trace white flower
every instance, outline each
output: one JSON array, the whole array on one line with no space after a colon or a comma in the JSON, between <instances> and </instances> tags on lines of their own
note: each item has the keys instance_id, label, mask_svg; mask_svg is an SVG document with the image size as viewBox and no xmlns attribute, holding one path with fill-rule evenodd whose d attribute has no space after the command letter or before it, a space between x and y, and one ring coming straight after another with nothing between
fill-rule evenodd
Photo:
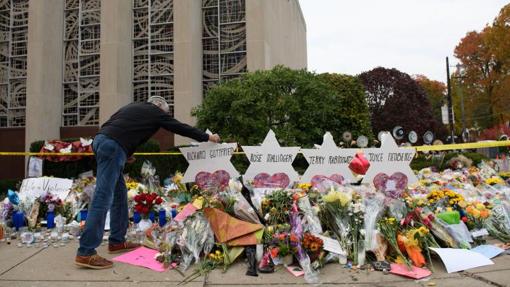
<instances>
[{"instance_id":1,"label":"white flower","mask_svg":"<svg viewBox=\"0 0 510 287\"><path fill-rule=\"evenodd\" d=\"M128 192L128 198L129 200L133 200L134 198L138 193L136 189L130 189Z\"/></svg>"}]
</instances>

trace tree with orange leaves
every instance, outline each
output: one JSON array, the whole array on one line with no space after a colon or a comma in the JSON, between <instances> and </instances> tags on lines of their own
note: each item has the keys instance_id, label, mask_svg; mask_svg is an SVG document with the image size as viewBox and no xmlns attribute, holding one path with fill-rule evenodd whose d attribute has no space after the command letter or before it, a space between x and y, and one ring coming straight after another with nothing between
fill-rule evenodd
<instances>
[{"instance_id":1,"label":"tree with orange leaves","mask_svg":"<svg viewBox=\"0 0 510 287\"><path fill-rule=\"evenodd\" d=\"M455 48L455 55L461 62L464 69L455 72L458 84L462 86L464 93L464 100L466 116L466 121L469 127L476 123L483 128L490 127L498 123L502 123L510 119L510 3L500 10L501 11L492 24L487 26L480 32L473 31L468 33ZM458 93L455 96L454 100L458 101Z\"/></svg>"}]
</instances>

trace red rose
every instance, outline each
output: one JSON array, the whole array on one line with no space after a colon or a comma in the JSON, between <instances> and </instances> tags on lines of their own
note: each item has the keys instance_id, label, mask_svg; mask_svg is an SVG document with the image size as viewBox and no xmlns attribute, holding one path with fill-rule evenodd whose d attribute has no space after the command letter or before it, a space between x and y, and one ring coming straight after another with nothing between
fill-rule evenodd
<instances>
[{"instance_id":1,"label":"red rose","mask_svg":"<svg viewBox=\"0 0 510 287\"><path fill-rule=\"evenodd\" d=\"M140 202L140 195L136 195L134 198L135 202Z\"/></svg>"},{"instance_id":2,"label":"red rose","mask_svg":"<svg viewBox=\"0 0 510 287\"><path fill-rule=\"evenodd\" d=\"M162 203L163 201L161 197L158 197L156 200L156 204L158 204L158 205Z\"/></svg>"},{"instance_id":3,"label":"red rose","mask_svg":"<svg viewBox=\"0 0 510 287\"><path fill-rule=\"evenodd\" d=\"M149 208L145 206L141 208L143 209L142 210L141 213L146 214L150 213L149 212Z\"/></svg>"},{"instance_id":4,"label":"red rose","mask_svg":"<svg viewBox=\"0 0 510 287\"><path fill-rule=\"evenodd\" d=\"M468 220L469 219L465 216L464 215L461 219L465 224Z\"/></svg>"}]
</instances>

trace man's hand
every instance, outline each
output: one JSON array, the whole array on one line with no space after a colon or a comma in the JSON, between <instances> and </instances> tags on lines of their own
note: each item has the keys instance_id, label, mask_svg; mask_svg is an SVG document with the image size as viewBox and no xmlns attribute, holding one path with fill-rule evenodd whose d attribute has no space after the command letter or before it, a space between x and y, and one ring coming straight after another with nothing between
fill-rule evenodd
<instances>
[{"instance_id":1,"label":"man's hand","mask_svg":"<svg viewBox=\"0 0 510 287\"><path fill-rule=\"evenodd\" d=\"M218 134L211 134L213 135L209 135L209 141L213 142L218 143L220 142L220 138Z\"/></svg>"},{"instance_id":2,"label":"man's hand","mask_svg":"<svg viewBox=\"0 0 510 287\"><path fill-rule=\"evenodd\" d=\"M135 162L136 160L137 159L133 156L130 156L127 160L126 162L129 164L131 164Z\"/></svg>"}]
</instances>

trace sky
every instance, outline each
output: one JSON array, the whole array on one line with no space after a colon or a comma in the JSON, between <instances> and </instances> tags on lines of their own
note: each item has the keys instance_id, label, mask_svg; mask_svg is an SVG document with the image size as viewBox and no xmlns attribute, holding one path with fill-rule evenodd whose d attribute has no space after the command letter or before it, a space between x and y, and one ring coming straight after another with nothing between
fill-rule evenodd
<instances>
[{"instance_id":1,"label":"sky","mask_svg":"<svg viewBox=\"0 0 510 287\"><path fill-rule=\"evenodd\" d=\"M411 75L421 74L438 81L446 82L446 70L445 57L450 56L450 66L459 63L453 56L455 47L468 32L475 30L480 31L496 17L502 7L510 2L497 0L300 0L307 27L308 69L317 72L331 72L355 75L379 66L398 69Z\"/></svg>"}]
</instances>

